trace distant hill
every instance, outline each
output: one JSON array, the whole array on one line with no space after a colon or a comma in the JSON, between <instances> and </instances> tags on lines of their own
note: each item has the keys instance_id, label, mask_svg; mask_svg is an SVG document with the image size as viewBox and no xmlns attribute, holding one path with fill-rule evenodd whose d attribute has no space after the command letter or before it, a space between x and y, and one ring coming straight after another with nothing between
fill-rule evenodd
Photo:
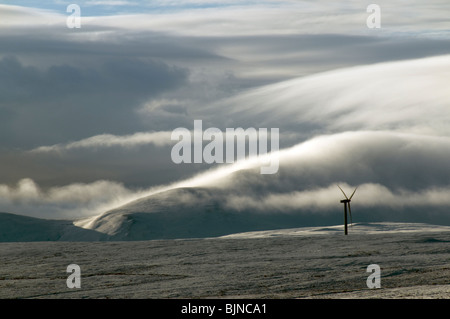
<instances>
[{"instance_id":1,"label":"distant hill","mask_svg":"<svg viewBox=\"0 0 450 319\"><path fill-rule=\"evenodd\" d=\"M105 235L92 230L83 229L74 225L72 221L62 220L49 220L30 217L7 213L0 213L0 242L17 242L40 241L90 241L106 239Z\"/></svg>"},{"instance_id":2,"label":"distant hill","mask_svg":"<svg viewBox=\"0 0 450 319\"><path fill-rule=\"evenodd\" d=\"M241 233L248 233L260 231L273 231L277 232L290 229L312 227L329 225L334 232L343 232L343 220L341 207L337 206L333 211L325 214L298 209L279 211L253 208L237 209L227 205L230 189L211 187L186 187L176 188L147 196L106 212L100 215L80 220L48 220L0 212L0 242L55 241L126 241L217 237ZM413 223L422 223L435 224L432 219L428 220L423 217L422 210L419 208L407 210L407 215L384 208L380 210L360 208L354 213L353 220L355 224L379 222L383 221L400 222L408 220Z\"/></svg>"},{"instance_id":3,"label":"distant hill","mask_svg":"<svg viewBox=\"0 0 450 319\"><path fill-rule=\"evenodd\" d=\"M139 199L116 209L111 210L97 217L77 222L76 224L98 232L108 234L110 240L138 240L161 239L214 237L239 232L298 227L304 226L307 221L311 222L311 216L306 217L302 214L288 213L284 214L277 212L272 213L255 211L238 211L229 207L224 207L226 191L218 189L206 188L178 188Z\"/></svg>"},{"instance_id":4,"label":"distant hill","mask_svg":"<svg viewBox=\"0 0 450 319\"><path fill-rule=\"evenodd\" d=\"M341 214L335 214L333 224L330 218L325 219L320 215L314 217L301 211L288 213L253 211L238 211L224 206L225 201L222 197L228 195L224 190L203 188L179 188L148 196L134 201L116 209L111 210L99 216L76 221L66 220L48 220L7 213L0 213L0 242L63 241L132 241L162 239L202 238L213 237L240 238L260 238L278 236L310 236L318 234L343 234ZM349 229L350 234L360 234L421 231L448 231L450 226L433 225L417 221L412 223L369 221L355 222Z\"/></svg>"}]
</instances>

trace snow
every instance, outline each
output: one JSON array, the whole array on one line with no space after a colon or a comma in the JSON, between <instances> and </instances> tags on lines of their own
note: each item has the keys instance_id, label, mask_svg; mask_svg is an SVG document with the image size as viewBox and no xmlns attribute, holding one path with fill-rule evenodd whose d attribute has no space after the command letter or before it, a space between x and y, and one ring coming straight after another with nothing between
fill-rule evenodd
<instances>
[{"instance_id":1,"label":"snow","mask_svg":"<svg viewBox=\"0 0 450 319\"><path fill-rule=\"evenodd\" d=\"M302 219L296 220L290 215L251 214L224 210L218 203L210 200L208 190L196 188L175 190L139 200L85 221L45 220L0 212L0 298L366 298L450 298L450 226L420 223L378 222L357 222L349 226L349 236L344 236L343 225L311 227L286 227L296 223L301 225ZM66 267L75 263L81 267L81 289L68 289ZM377 264L381 269L381 289L369 289L366 284L368 275L367 266ZM173 197L189 199L174 203Z\"/></svg>"},{"instance_id":2,"label":"snow","mask_svg":"<svg viewBox=\"0 0 450 319\"><path fill-rule=\"evenodd\" d=\"M450 227L408 223L357 223L349 228L349 236L344 236L342 226L301 228L245 233L212 238L151 240L142 241L40 242L28 242L0 243L0 298L450 298ZM66 285L66 267L70 264L78 264L81 269L81 289L69 289ZM381 289L369 289L366 284L367 277L371 274L365 271L370 264L378 264L381 269Z\"/></svg>"},{"instance_id":3,"label":"snow","mask_svg":"<svg viewBox=\"0 0 450 319\"><path fill-rule=\"evenodd\" d=\"M432 225L421 223L404 223L384 222L382 223L356 223L348 226L349 230L352 234L391 234L392 232L399 233L425 233L448 232L450 231L450 226ZM341 234L344 227L343 225L335 225L337 226L317 227L307 227L288 229L249 232L239 233L222 236L222 238L263 238L279 236L307 236L333 234Z\"/></svg>"}]
</instances>

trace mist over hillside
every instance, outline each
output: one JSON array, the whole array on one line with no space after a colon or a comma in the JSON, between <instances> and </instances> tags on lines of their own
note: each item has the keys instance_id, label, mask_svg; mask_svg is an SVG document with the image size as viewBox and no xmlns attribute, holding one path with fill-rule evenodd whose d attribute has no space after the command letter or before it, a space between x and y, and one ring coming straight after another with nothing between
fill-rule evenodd
<instances>
[{"instance_id":1,"label":"mist over hillside","mask_svg":"<svg viewBox=\"0 0 450 319\"><path fill-rule=\"evenodd\" d=\"M389 21L382 30L372 30L364 23L368 14L358 2L351 2L345 10L338 4L329 4L336 12L324 23L322 2L278 2L275 12L271 1L242 7L233 1L221 7L198 8L187 1L187 5L157 6L171 12L155 12L148 5L121 6L125 9L143 11L131 19L109 7L106 15L95 16L105 7L99 2L84 13L84 27L77 31L66 26L66 10L42 4L38 7L0 5L4 16L0 37L5 45L0 50L0 110L2 150L1 154L0 210L36 219L9 216L7 238L41 239L90 238L126 240L216 236L245 231L342 224L343 209L338 185L348 192L358 189L352 202L353 222L392 221L449 224L450 190L450 121L448 80L450 67L448 28L430 17L442 17L442 3L432 1L426 6L383 4L391 13L408 11L418 21L404 21L384 16ZM177 163L171 156L174 144L170 134L179 127L191 133L197 121L202 121L204 129L213 128L223 132L228 128L279 130L279 151L264 156L278 164L275 174L259 174L267 164L251 158L233 163ZM17 236L9 232L14 224L26 233ZM31 225L44 228L43 234L29 235L35 231Z\"/></svg>"}]
</instances>

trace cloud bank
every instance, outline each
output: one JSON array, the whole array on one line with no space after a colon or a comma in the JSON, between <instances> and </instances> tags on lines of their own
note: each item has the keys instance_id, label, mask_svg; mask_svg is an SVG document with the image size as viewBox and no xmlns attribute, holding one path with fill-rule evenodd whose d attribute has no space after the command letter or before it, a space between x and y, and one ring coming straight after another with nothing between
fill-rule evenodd
<instances>
[{"instance_id":1,"label":"cloud bank","mask_svg":"<svg viewBox=\"0 0 450 319\"><path fill-rule=\"evenodd\" d=\"M251 116L265 114L266 124L272 124L282 120L286 125L300 123L295 133L306 138L301 143L279 150L280 166L279 173L273 176L264 176L259 173L260 162L252 159L215 168L188 179L173 183L161 188L165 190L178 187L216 187L227 191L227 205L235 209L250 209L286 212L296 210L328 211L335 206L340 194L336 186L337 182L350 188L361 184L358 194L362 198L359 205L368 206L410 207L420 205L445 206L449 204L444 195L449 188L450 173L449 158L450 140L446 126L448 93L444 84L449 56L414 61L391 63L331 72L285 82L255 89L214 105L219 112L226 103L230 120L237 119L248 124L254 123ZM168 132L120 137L105 135L39 150L46 151L58 149L78 149L103 146L124 148L138 143L159 143L163 145ZM27 187L16 193L12 192L3 186L10 198L14 198L14 194L31 194L31 199L41 198L37 187ZM328 131L330 134L307 137L308 130L303 131L301 123L314 123L319 131ZM114 201L115 204L129 202L132 192L122 189L122 201ZM109 201L107 197L92 209L91 216L99 213L99 207ZM405 86L410 88L416 85L418 94L403 92ZM55 196L44 196L43 202L59 202ZM368 93L375 89L382 98L378 99ZM426 89L431 81L433 89L430 93ZM323 95L324 91L329 93L327 104ZM147 190L140 192L139 196L152 193ZM383 82L393 79L389 86ZM427 81L429 74L433 74L432 80ZM431 105L424 109L418 105ZM395 97L388 104L390 95ZM421 83L426 90L420 90ZM350 127L358 130L349 131Z\"/></svg>"},{"instance_id":2,"label":"cloud bank","mask_svg":"<svg viewBox=\"0 0 450 319\"><path fill-rule=\"evenodd\" d=\"M31 152L47 152L69 150L89 148L97 149L98 148L117 147L128 148L144 145L152 144L157 146L172 145L170 138L172 132L161 132L142 132L124 136L118 136L110 134L101 134L77 141L64 144L57 144L49 146L41 146L35 149L31 150Z\"/></svg>"},{"instance_id":3,"label":"cloud bank","mask_svg":"<svg viewBox=\"0 0 450 319\"><path fill-rule=\"evenodd\" d=\"M14 186L0 185L0 205L4 211L32 216L38 216L42 218L59 219L71 219L75 217L79 218L93 215L104 209L110 208L135 196L139 196L139 191L126 189L121 183L109 181L99 181L89 184L83 184L79 183L58 187L53 187L43 191L32 179L22 179Z\"/></svg>"},{"instance_id":4,"label":"cloud bank","mask_svg":"<svg viewBox=\"0 0 450 319\"><path fill-rule=\"evenodd\" d=\"M424 5L417 1L401 4L382 2L382 30L371 30L366 27L367 8L358 1L339 3L324 1L227 2L220 5L207 1L157 2L96 2L86 9L80 30L67 29L65 7L43 6L39 9L1 5L0 52L0 120L1 210L38 216L79 218L101 213L104 208L122 204L153 192L178 187L218 187L227 194L226 204L236 209L275 210L282 212L330 212L341 195L335 184L350 188L359 184L357 207L395 207L406 210L413 206L448 207L444 195L449 188L448 146L450 45L446 13L447 1L433 0ZM192 128L193 119L202 119L205 127L280 128L280 170L276 176L260 176L258 163L252 160L212 168L207 165L176 165L170 161L170 132L178 127ZM111 7L102 14L97 14L107 4Z\"/></svg>"}]
</instances>

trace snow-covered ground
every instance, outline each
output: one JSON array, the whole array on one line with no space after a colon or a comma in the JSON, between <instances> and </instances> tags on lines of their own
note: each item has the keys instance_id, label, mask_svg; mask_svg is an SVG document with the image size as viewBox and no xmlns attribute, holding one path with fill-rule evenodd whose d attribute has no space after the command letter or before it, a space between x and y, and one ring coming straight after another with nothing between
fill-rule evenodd
<instances>
[{"instance_id":1,"label":"snow-covered ground","mask_svg":"<svg viewBox=\"0 0 450 319\"><path fill-rule=\"evenodd\" d=\"M245 233L205 239L183 239L116 242L21 242L0 244L0 298L7 298L450 298L450 227L421 224L389 223L353 224L347 237L343 235L342 226L282 230ZM81 269L81 288L67 289L66 280L69 275L66 271L68 264L78 264ZM381 269L381 289L368 289L366 282L368 277L367 266L377 264Z\"/></svg>"}]
</instances>

